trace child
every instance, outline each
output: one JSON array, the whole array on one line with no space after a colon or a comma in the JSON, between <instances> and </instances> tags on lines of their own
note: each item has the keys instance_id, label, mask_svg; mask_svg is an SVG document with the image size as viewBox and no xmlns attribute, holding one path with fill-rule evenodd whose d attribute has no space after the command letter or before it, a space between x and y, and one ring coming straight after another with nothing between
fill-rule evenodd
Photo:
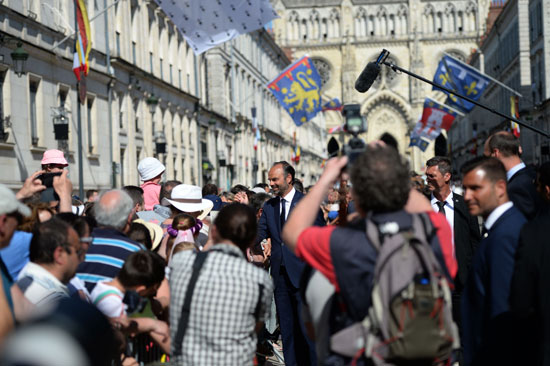
<instances>
[{"instance_id":1,"label":"child","mask_svg":"<svg viewBox=\"0 0 550 366\"><path fill-rule=\"evenodd\" d=\"M152 210L155 205L159 204L159 198L161 186L160 185L161 177L165 170L165 166L157 159L152 157L147 157L140 161L138 165L138 170L141 180L144 182L141 186L144 192L143 194L145 210L149 211Z\"/></svg>"},{"instance_id":2,"label":"child","mask_svg":"<svg viewBox=\"0 0 550 366\"><path fill-rule=\"evenodd\" d=\"M170 237L167 242L166 253L167 262L169 262L174 254L173 252L176 246L180 243L188 242L195 243L195 234L199 232L200 228L196 219L192 216L188 214L182 213L175 216L170 227L167 228L167 231Z\"/></svg>"},{"instance_id":3,"label":"child","mask_svg":"<svg viewBox=\"0 0 550 366\"><path fill-rule=\"evenodd\" d=\"M143 297L154 297L164 278L165 261L156 253L148 251L139 251L131 254L126 260L121 270L113 280L104 282L98 282L91 293L91 302L114 323L115 327L132 334L148 332L153 339L162 347L165 352L169 352L168 339L169 332L166 322L151 318L135 318L127 319L126 306L123 302L124 295L128 291L134 291Z\"/></svg>"}]
</instances>

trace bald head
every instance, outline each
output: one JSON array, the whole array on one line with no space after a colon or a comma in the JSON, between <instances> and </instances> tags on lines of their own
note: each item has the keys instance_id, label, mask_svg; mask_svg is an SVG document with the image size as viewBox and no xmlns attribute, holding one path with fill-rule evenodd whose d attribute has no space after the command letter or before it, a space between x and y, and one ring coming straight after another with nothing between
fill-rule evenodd
<instances>
[{"instance_id":1,"label":"bald head","mask_svg":"<svg viewBox=\"0 0 550 366\"><path fill-rule=\"evenodd\" d=\"M133 201L127 193L121 190L110 190L101 194L101 195L94 207L95 218L100 226L108 226L113 227L118 230L123 231L128 221L134 206Z\"/></svg>"}]
</instances>

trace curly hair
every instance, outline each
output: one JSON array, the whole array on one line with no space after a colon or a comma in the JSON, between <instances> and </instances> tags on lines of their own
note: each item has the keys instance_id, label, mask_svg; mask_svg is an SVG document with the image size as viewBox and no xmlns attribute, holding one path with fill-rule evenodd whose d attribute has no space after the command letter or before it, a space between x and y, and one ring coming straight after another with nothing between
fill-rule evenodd
<instances>
[{"instance_id":1,"label":"curly hair","mask_svg":"<svg viewBox=\"0 0 550 366\"><path fill-rule=\"evenodd\" d=\"M386 146L382 147L378 146L368 146L366 150L353 164L350 174L357 205L366 213L371 211L377 213L397 211L404 207L408 199L410 189L409 166L407 161L402 158L394 148Z\"/></svg>"}]
</instances>

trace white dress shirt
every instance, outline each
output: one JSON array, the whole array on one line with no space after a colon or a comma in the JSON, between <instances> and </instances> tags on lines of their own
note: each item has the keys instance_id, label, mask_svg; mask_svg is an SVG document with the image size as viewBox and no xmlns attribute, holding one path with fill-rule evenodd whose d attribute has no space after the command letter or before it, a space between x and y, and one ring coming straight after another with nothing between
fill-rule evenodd
<instances>
[{"instance_id":1,"label":"white dress shirt","mask_svg":"<svg viewBox=\"0 0 550 366\"><path fill-rule=\"evenodd\" d=\"M507 177L507 181L509 181L513 175L519 171L520 170L526 167L525 163L522 162L513 167L506 173Z\"/></svg>"},{"instance_id":2,"label":"white dress shirt","mask_svg":"<svg viewBox=\"0 0 550 366\"><path fill-rule=\"evenodd\" d=\"M495 208L487 218L484 223L485 229L490 230L491 228L498 219L508 210L513 206L513 202L509 201Z\"/></svg>"},{"instance_id":3,"label":"white dress shirt","mask_svg":"<svg viewBox=\"0 0 550 366\"><path fill-rule=\"evenodd\" d=\"M285 196L280 199L284 199L285 203L285 222L288 217L292 201L296 192L296 191L293 187L290 192ZM282 205L280 205L280 214L282 211Z\"/></svg>"},{"instance_id":4,"label":"white dress shirt","mask_svg":"<svg viewBox=\"0 0 550 366\"><path fill-rule=\"evenodd\" d=\"M452 240L453 256L455 252L454 247L455 246L454 241L454 209L453 192L451 192L444 201L445 202L444 209L446 218L451 228L452 236L451 235ZM431 193L431 205L435 212L439 212L439 207L436 203L440 201Z\"/></svg>"}]
</instances>

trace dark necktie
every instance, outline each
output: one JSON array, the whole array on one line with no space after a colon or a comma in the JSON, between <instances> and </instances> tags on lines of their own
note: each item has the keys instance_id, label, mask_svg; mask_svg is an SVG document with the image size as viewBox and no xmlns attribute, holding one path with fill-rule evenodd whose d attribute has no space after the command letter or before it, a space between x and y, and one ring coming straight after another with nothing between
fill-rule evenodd
<instances>
[{"instance_id":1,"label":"dark necktie","mask_svg":"<svg viewBox=\"0 0 550 366\"><path fill-rule=\"evenodd\" d=\"M443 214L445 217L446 215L445 210L444 205L445 207L445 202L443 201L437 201L436 204L438 206L439 210L439 212Z\"/></svg>"},{"instance_id":2,"label":"dark necktie","mask_svg":"<svg viewBox=\"0 0 550 366\"><path fill-rule=\"evenodd\" d=\"M281 198L281 207L280 221L281 231L283 227L285 222L286 222L286 202L284 198Z\"/></svg>"},{"instance_id":3,"label":"dark necktie","mask_svg":"<svg viewBox=\"0 0 550 366\"><path fill-rule=\"evenodd\" d=\"M484 224L482 227L481 237L484 238L486 238L488 235L488 231L486 227L485 226Z\"/></svg>"}]
</instances>

